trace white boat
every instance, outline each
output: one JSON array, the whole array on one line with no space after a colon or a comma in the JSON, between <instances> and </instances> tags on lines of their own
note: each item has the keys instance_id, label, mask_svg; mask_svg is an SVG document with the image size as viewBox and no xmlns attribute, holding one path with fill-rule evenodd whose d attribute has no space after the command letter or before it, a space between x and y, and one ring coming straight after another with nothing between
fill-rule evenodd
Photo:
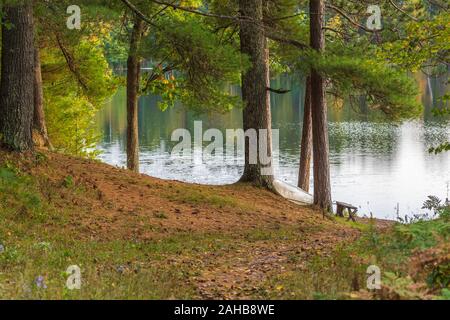
<instances>
[{"instance_id":1,"label":"white boat","mask_svg":"<svg viewBox=\"0 0 450 320\"><path fill-rule=\"evenodd\" d=\"M314 200L312 195L299 188L282 181L275 179L273 184L276 192L281 196L286 199L297 204L306 206L308 205L312 205Z\"/></svg>"}]
</instances>

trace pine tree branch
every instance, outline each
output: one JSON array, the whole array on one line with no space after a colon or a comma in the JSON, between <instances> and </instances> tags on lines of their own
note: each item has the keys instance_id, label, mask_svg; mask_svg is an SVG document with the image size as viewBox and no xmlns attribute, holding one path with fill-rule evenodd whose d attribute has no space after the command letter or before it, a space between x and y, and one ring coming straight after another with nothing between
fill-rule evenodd
<instances>
[{"instance_id":1,"label":"pine tree branch","mask_svg":"<svg viewBox=\"0 0 450 320\"><path fill-rule=\"evenodd\" d=\"M157 4L168 6L177 9L185 11L190 13L197 14L209 17L232 20L237 21L245 20L252 21L261 25L261 28L265 28L261 21L255 21L251 19L240 16L230 16L211 14L202 12L192 9L161 1L157 0L149 0ZM303 50L304 50L310 47L296 40L290 39L285 38L276 34L272 32L268 32L266 28L266 37L274 41L291 45ZM140 18L144 21L159 29L159 27L153 23L150 19L128 0L122 0L122 2Z\"/></svg>"},{"instance_id":2,"label":"pine tree branch","mask_svg":"<svg viewBox=\"0 0 450 320\"><path fill-rule=\"evenodd\" d=\"M276 89L268 87L267 89L270 93L271 92L278 94L285 94L290 92L293 90L277 89Z\"/></svg>"},{"instance_id":3,"label":"pine tree branch","mask_svg":"<svg viewBox=\"0 0 450 320\"><path fill-rule=\"evenodd\" d=\"M356 27L360 28L365 31L371 33L376 33L381 30L374 31L376 30L371 30L366 27L363 25L353 20L349 13L346 12L342 9L333 5L329 4L328 3L325 7L333 10L339 14Z\"/></svg>"},{"instance_id":4,"label":"pine tree branch","mask_svg":"<svg viewBox=\"0 0 450 320\"><path fill-rule=\"evenodd\" d=\"M203 16L230 20L239 20L243 18L239 16L233 16L214 14L200 11L190 8L163 1L155 0L149 0L152 2L157 4L166 6L170 7L175 10L179 10L199 15ZM124 1L128 2L128 0L121 0Z\"/></svg>"},{"instance_id":5,"label":"pine tree branch","mask_svg":"<svg viewBox=\"0 0 450 320\"><path fill-rule=\"evenodd\" d=\"M265 36L271 40L281 43L290 45L299 48L297 49L305 50L310 48L309 46L299 41L293 39L285 38L282 36L269 31L269 30L266 29Z\"/></svg>"},{"instance_id":6,"label":"pine tree branch","mask_svg":"<svg viewBox=\"0 0 450 320\"><path fill-rule=\"evenodd\" d=\"M407 16L414 21L417 22L420 20L415 17L411 15L404 10L396 4L393 0L389 0L389 3L397 10Z\"/></svg>"},{"instance_id":7,"label":"pine tree branch","mask_svg":"<svg viewBox=\"0 0 450 320\"><path fill-rule=\"evenodd\" d=\"M88 87L78 69L75 63L75 60L73 56L64 45L62 42L60 35L56 32L55 33L56 39L58 46L60 49L66 61L68 67L71 72L75 77L80 86L86 91L88 90Z\"/></svg>"},{"instance_id":8,"label":"pine tree branch","mask_svg":"<svg viewBox=\"0 0 450 320\"><path fill-rule=\"evenodd\" d=\"M157 25L149 18L144 14L134 5L129 1L127 0L122 0L122 1L135 15L148 24L158 29L160 29L161 28Z\"/></svg>"}]
</instances>

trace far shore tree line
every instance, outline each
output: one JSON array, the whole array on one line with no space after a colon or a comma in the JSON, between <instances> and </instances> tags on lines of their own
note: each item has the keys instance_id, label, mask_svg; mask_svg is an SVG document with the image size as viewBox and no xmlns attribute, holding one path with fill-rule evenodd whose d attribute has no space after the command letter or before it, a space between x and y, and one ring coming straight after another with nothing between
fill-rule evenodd
<instances>
[{"instance_id":1,"label":"far shore tree line","mask_svg":"<svg viewBox=\"0 0 450 320\"><path fill-rule=\"evenodd\" d=\"M450 51L449 4L439 0L415 0L406 2L378 1L382 14L382 28L368 28L366 22L372 15L366 10L372 2L363 1L315 0L184 0L168 2L157 0L78 0L83 19L79 28L66 28L67 10L73 1L52 1L8 0L1 7L2 17L0 107L0 138L2 144L12 150L23 152L43 147L82 156L95 144L96 138L91 126L95 113L115 88L126 85L127 125L127 168L139 173L138 99L141 95L154 94L163 97L159 107L164 111L178 101L198 112L226 112L234 108L242 108L245 130L263 130L270 142L272 125L270 95L287 93L286 88L271 88L271 78L281 73L295 74L302 78L306 88L298 186L309 193L311 165L313 169L314 204L324 211L333 211L330 175L327 100L339 104L365 100L370 106L390 119L398 121L419 116L422 108L417 100L418 88L408 73L422 71L430 75L448 74ZM250 143L247 139L245 147L245 166L241 181L273 191L274 174L266 174L265 163L249 161ZM224 84L242 84L242 98L223 91ZM114 76L110 66L116 63L127 63L126 76ZM152 62L152 72L142 72L143 60ZM448 150L448 142L432 150L438 152ZM267 153L270 158L272 151L269 142ZM445 116L448 108L436 113Z\"/></svg>"}]
</instances>

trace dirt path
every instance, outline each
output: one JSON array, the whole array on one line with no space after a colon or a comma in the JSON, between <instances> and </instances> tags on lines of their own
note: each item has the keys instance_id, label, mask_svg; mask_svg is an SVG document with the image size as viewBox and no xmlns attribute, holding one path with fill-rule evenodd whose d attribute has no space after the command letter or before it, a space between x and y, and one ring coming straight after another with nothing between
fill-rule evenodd
<instances>
[{"instance_id":1,"label":"dirt path","mask_svg":"<svg viewBox=\"0 0 450 320\"><path fill-rule=\"evenodd\" d=\"M342 243L351 242L357 239L361 233L355 229L336 228L334 233L317 228L303 229L301 225L291 226L289 230L273 230L273 233L259 233L235 235L231 245L217 250L211 249L196 256L184 255L170 259L169 263L175 266L187 266L198 273L189 280L196 288L199 299L253 299L264 296L270 280L294 270L298 272L306 269L311 259L319 257L323 258L332 256Z\"/></svg>"}]
</instances>

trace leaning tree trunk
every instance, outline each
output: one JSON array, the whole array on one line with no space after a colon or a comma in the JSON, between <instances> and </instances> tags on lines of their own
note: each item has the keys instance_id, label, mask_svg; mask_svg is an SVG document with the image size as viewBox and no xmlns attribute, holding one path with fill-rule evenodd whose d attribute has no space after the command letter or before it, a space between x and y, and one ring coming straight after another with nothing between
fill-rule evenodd
<instances>
[{"instance_id":1,"label":"leaning tree trunk","mask_svg":"<svg viewBox=\"0 0 450 320\"><path fill-rule=\"evenodd\" d=\"M3 143L8 147L14 150L24 151L33 149L32 130L34 107L34 44L33 13L31 0L24 3L26 4L19 5L3 6L4 15L4 19L12 25L12 28L2 27L2 60L0 94L0 131Z\"/></svg>"},{"instance_id":2,"label":"leaning tree trunk","mask_svg":"<svg viewBox=\"0 0 450 320\"><path fill-rule=\"evenodd\" d=\"M130 41L130 46L127 64L128 69L127 74L127 168L132 171L139 172L139 143L138 120L138 104L139 90L140 76L141 60L139 56L139 45L142 37L144 24L140 18L136 17Z\"/></svg>"},{"instance_id":3,"label":"leaning tree trunk","mask_svg":"<svg viewBox=\"0 0 450 320\"><path fill-rule=\"evenodd\" d=\"M244 124L244 131L251 130L256 130L258 134L258 141L266 140L267 144L263 151L259 142L257 146L250 146L250 141L246 138L245 147L245 162L244 173L241 179L242 182L248 182L261 187L272 189L273 185L273 172L271 166L272 149L271 140L272 135L271 128L271 121L270 100L268 88L269 84L268 46L264 31L261 26L263 19L263 0L240 0L239 3L241 15L247 19L241 20L240 27L241 52L249 56L252 66L242 77L242 94L245 105L243 114ZM254 164L249 153L255 150L257 154L257 160ZM264 135L264 131L260 134L260 130L266 130Z\"/></svg>"},{"instance_id":4,"label":"leaning tree trunk","mask_svg":"<svg viewBox=\"0 0 450 320\"><path fill-rule=\"evenodd\" d=\"M332 207L329 156L329 143L328 128L327 109L325 91L325 80L318 71L313 69L311 72L311 95L312 111L313 133L313 145L314 177L314 203L323 210L331 212L333 208ZM310 0L310 17L311 47L318 52L323 52L325 48L325 39L323 30L324 20L324 11L325 7L324 0Z\"/></svg>"},{"instance_id":5,"label":"leaning tree trunk","mask_svg":"<svg viewBox=\"0 0 450 320\"><path fill-rule=\"evenodd\" d=\"M40 147L44 147L52 149L48 135L45 119L44 104L43 83L42 79L41 66L40 55L38 46L36 46L34 54L35 64L34 92L34 108L33 131L33 138L35 146Z\"/></svg>"},{"instance_id":6,"label":"leaning tree trunk","mask_svg":"<svg viewBox=\"0 0 450 320\"><path fill-rule=\"evenodd\" d=\"M298 187L302 189L307 192L309 192L310 186L311 161L312 159L312 117L311 94L311 79L308 75L306 82L304 113L301 147L300 165Z\"/></svg>"}]
</instances>

